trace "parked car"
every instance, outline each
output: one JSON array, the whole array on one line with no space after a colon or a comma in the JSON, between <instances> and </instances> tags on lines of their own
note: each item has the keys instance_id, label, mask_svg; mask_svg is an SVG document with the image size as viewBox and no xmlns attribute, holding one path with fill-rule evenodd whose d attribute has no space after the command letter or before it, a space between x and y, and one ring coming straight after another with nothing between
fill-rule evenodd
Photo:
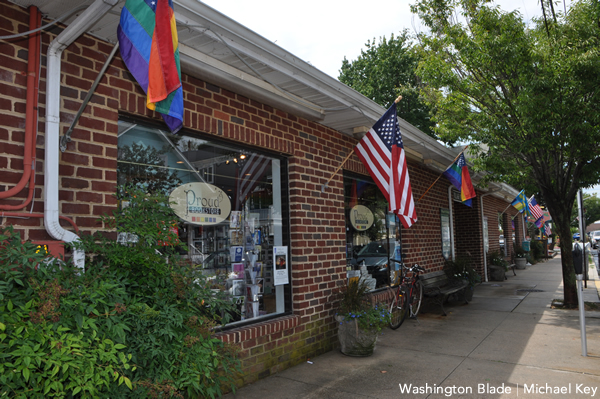
<instances>
[{"instance_id":1,"label":"parked car","mask_svg":"<svg viewBox=\"0 0 600 399\"><path fill-rule=\"evenodd\" d=\"M367 270L376 280L376 287L379 287L388 283L389 279L388 260L388 253L391 258L394 254L395 244L393 241L389 243L389 253L388 250L388 243L386 239L382 241L375 241L365 245L349 263L356 269L358 270L364 260Z\"/></svg>"},{"instance_id":2,"label":"parked car","mask_svg":"<svg viewBox=\"0 0 600 399\"><path fill-rule=\"evenodd\" d=\"M592 231L590 234L590 240L591 244L594 249L598 249L600 246L600 230L595 230L597 231Z\"/></svg>"}]
</instances>

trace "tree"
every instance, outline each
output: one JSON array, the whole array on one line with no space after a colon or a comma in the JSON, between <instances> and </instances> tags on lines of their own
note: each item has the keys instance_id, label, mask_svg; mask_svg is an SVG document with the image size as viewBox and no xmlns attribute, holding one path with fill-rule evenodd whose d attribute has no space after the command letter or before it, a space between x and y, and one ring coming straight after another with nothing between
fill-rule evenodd
<instances>
[{"instance_id":1,"label":"tree","mask_svg":"<svg viewBox=\"0 0 600 399\"><path fill-rule=\"evenodd\" d=\"M392 34L390 39L380 38L379 44L375 44L375 39L366 43L366 50L361 50L361 54L355 61L349 61L344 58L338 79L342 82L384 107L388 108L398 96L402 95L403 99L398 105L398 115L405 120L434 138L433 124L430 119L428 107L420 97L419 92L421 84L415 73L419 60L418 55L414 50L408 31L405 30L397 37Z\"/></svg>"},{"instance_id":2,"label":"tree","mask_svg":"<svg viewBox=\"0 0 600 399\"><path fill-rule=\"evenodd\" d=\"M146 191L147 193L168 195L175 188L182 184L182 180L178 177L177 172L169 169L165 166L165 156L168 152L168 146L160 150L140 144L133 143L131 146L122 146L118 152L117 178L118 188L118 196L122 197L128 189L134 187Z\"/></svg>"},{"instance_id":3,"label":"tree","mask_svg":"<svg viewBox=\"0 0 600 399\"><path fill-rule=\"evenodd\" d=\"M504 12L483 0L420 0L412 7L430 31L419 35L423 60L417 72L423 80L427 100L435 114L436 130L441 138L479 143L471 146L477 156L476 167L490 172L488 179L498 181L535 183L553 219L561 244L565 302L569 305L577 304L575 277L572 265L572 238L570 234L571 213L578 189L598 181L599 170L598 145L600 141L600 66L599 58L600 6L593 0L580 0L573 3L567 14L553 13L554 18L534 20L529 27L518 12Z\"/></svg>"}]
</instances>

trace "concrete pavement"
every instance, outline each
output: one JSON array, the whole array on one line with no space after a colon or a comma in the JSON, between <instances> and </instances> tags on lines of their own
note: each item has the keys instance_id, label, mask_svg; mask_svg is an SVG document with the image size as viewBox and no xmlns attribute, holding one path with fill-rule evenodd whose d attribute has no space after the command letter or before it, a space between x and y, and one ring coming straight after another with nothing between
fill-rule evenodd
<instances>
[{"instance_id":1,"label":"concrete pavement","mask_svg":"<svg viewBox=\"0 0 600 399\"><path fill-rule=\"evenodd\" d=\"M582 356L579 311L551 309L551 300L563 297L562 276L560 257L516 271L517 276L507 273L508 279L503 282L486 282L476 287L473 300L468 306L455 301L446 307L449 316L441 316L440 308L428 307L429 312L419 315L418 320L408 320L397 330L385 329L378 341L374 355L366 358L348 357L335 350L243 388L224 397L229 399L300 398L330 399L403 398L600 398L600 311L586 312L587 357ZM585 301L600 303L597 285L599 279L595 267L590 270L590 280L584 292Z\"/></svg>"}]
</instances>

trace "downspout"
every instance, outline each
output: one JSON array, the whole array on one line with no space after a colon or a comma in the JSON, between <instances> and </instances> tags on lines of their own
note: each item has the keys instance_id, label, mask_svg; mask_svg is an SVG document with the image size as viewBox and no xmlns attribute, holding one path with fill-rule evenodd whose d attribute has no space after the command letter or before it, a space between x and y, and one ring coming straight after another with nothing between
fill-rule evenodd
<instances>
[{"instance_id":1,"label":"downspout","mask_svg":"<svg viewBox=\"0 0 600 399\"><path fill-rule=\"evenodd\" d=\"M452 189L455 187L451 184L448 188L449 209L450 213L450 233L451 253L451 257L454 262L455 258L454 234L453 223L453 206Z\"/></svg>"},{"instance_id":2,"label":"downspout","mask_svg":"<svg viewBox=\"0 0 600 399\"><path fill-rule=\"evenodd\" d=\"M0 209L5 210L10 210L21 209L27 206L32 200L35 186L35 160L38 104L39 75L40 63L40 43L41 33L37 32L29 34L28 43L27 88L24 148L23 173L20 180L17 185L10 189L0 193L0 199L9 198L19 193L29 181L29 190L27 199L24 203L17 205L0 205ZM35 30L41 25L41 15L37 7L30 6L29 30Z\"/></svg>"},{"instance_id":3,"label":"downspout","mask_svg":"<svg viewBox=\"0 0 600 399\"><path fill-rule=\"evenodd\" d=\"M74 264L78 267L83 269L85 264L85 252L77 245L81 240L77 235L64 229L59 222L59 150L60 108L61 60L62 52L81 35L102 18L119 0L97 0L88 7L81 15L61 32L52 42L49 46L47 56L47 74L45 147L44 188L45 193L44 210L44 222L46 230L52 238L74 244L73 257Z\"/></svg>"},{"instance_id":4,"label":"downspout","mask_svg":"<svg viewBox=\"0 0 600 399\"><path fill-rule=\"evenodd\" d=\"M489 195L493 194L497 192L502 191L501 189L498 189L491 192L486 193L479 196L480 200L481 225L482 229L482 235L484 226L483 222L484 218L483 203L483 197ZM486 250L485 252L485 247L483 247L483 256L484 274L485 282L489 282L488 276L487 255ZM506 242L505 240L505 244L506 246ZM483 242L482 245L484 244Z\"/></svg>"}]
</instances>

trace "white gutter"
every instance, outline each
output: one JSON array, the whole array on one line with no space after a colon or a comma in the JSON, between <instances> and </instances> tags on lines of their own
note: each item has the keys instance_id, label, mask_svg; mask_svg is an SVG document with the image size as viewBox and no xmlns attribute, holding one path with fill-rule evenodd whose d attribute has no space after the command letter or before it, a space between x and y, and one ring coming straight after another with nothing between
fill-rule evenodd
<instances>
[{"instance_id":1,"label":"white gutter","mask_svg":"<svg viewBox=\"0 0 600 399\"><path fill-rule=\"evenodd\" d=\"M454 236L453 215L453 206L452 189L455 187L451 184L448 188L449 211L450 215L450 231L451 253L451 257L454 262L456 259L455 255Z\"/></svg>"},{"instance_id":2,"label":"white gutter","mask_svg":"<svg viewBox=\"0 0 600 399\"><path fill-rule=\"evenodd\" d=\"M78 267L83 269L85 264L85 252L76 246L81 239L75 234L62 228L59 222L59 169L60 109L61 61L62 51L92 26L118 2L118 0L97 0L88 7L82 14L59 34L49 46L47 55L46 110L44 187L45 196L44 203L44 225L49 235L56 240L74 244L73 257L74 264Z\"/></svg>"}]
</instances>

